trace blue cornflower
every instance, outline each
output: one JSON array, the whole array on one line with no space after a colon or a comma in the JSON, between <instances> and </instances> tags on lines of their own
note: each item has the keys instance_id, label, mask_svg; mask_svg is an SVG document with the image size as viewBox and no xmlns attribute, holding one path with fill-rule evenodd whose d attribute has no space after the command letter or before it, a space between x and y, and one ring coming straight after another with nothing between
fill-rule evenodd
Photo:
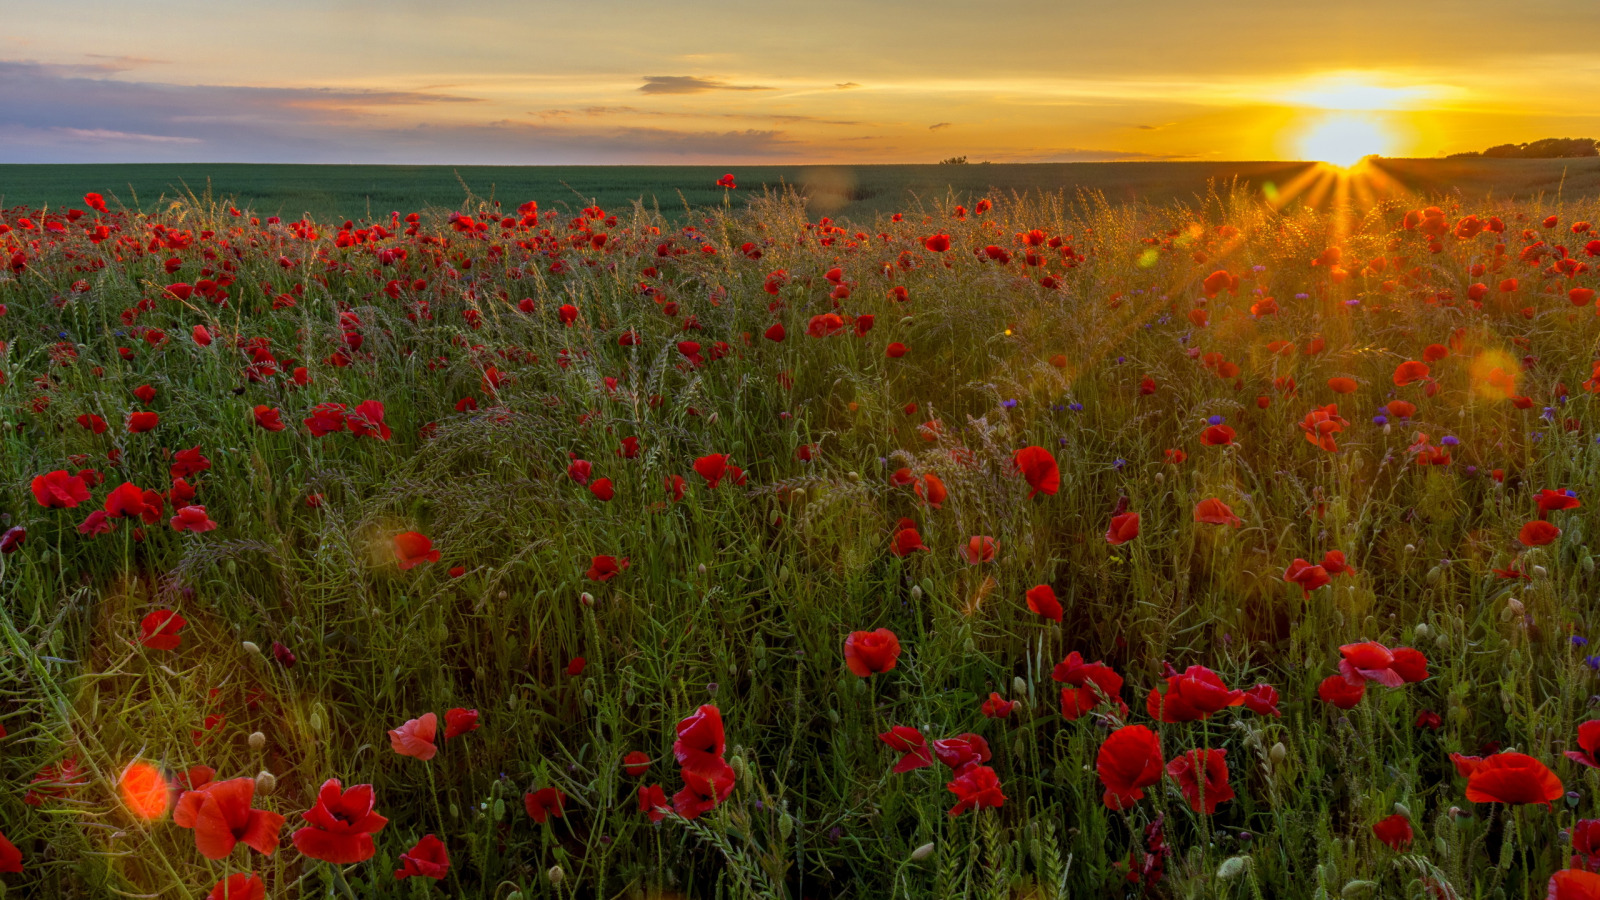
<instances>
[{"instance_id":1,"label":"blue cornflower","mask_svg":"<svg viewBox=\"0 0 1600 900\"><path fill-rule=\"evenodd\" d=\"M1225 420L1223 416L1219 415L1212 415L1207 419L1208 425L1221 425Z\"/></svg>"},{"instance_id":2,"label":"blue cornflower","mask_svg":"<svg viewBox=\"0 0 1600 900\"><path fill-rule=\"evenodd\" d=\"M1378 415L1373 417L1372 422L1376 425L1384 425L1388 424L1388 418L1384 415Z\"/></svg>"},{"instance_id":3,"label":"blue cornflower","mask_svg":"<svg viewBox=\"0 0 1600 900\"><path fill-rule=\"evenodd\" d=\"M1571 644L1575 647L1585 647L1588 643L1587 639L1578 635L1574 635L1570 637Z\"/></svg>"},{"instance_id":4,"label":"blue cornflower","mask_svg":"<svg viewBox=\"0 0 1600 900\"><path fill-rule=\"evenodd\" d=\"M1069 405L1069 410L1076 412L1081 412L1084 408L1082 403L1074 402Z\"/></svg>"},{"instance_id":5,"label":"blue cornflower","mask_svg":"<svg viewBox=\"0 0 1600 900\"><path fill-rule=\"evenodd\" d=\"M1118 458L1113 461L1112 466L1114 469L1121 470L1126 464L1126 459Z\"/></svg>"},{"instance_id":6,"label":"blue cornflower","mask_svg":"<svg viewBox=\"0 0 1600 900\"><path fill-rule=\"evenodd\" d=\"M1018 401L1015 399L1009 399L1002 401L1002 406L1007 409L1013 409L1018 405Z\"/></svg>"},{"instance_id":7,"label":"blue cornflower","mask_svg":"<svg viewBox=\"0 0 1600 900\"><path fill-rule=\"evenodd\" d=\"M1541 418L1547 421L1553 421L1556 411L1553 407L1546 407L1542 409Z\"/></svg>"},{"instance_id":8,"label":"blue cornflower","mask_svg":"<svg viewBox=\"0 0 1600 900\"><path fill-rule=\"evenodd\" d=\"M1453 436L1446 436L1441 439L1441 445L1453 447L1459 445L1459 439Z\"/></svg>"}]
</instances>

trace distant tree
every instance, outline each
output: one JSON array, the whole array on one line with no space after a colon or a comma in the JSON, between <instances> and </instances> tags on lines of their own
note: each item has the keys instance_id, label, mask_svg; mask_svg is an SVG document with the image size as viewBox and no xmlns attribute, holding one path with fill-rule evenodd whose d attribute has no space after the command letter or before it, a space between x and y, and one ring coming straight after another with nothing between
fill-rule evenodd
<instances>
[{"instance_id":1,"label":"distant tree","mask_svg":"<svg viewBox=\"0 0 1600 900\"><path fill-rule=\"evenodd\" d=\"M938 165L963 165L968 164L968 158L964 155L962 156L945 158L939 161Z\"/></svg>"},{"instance_id":2,"label":"distant tree","mask_svg":"<svg viewBox=\"0 0 1600 900\"><path fill-rule=\"evenodd\" d=\"M1591 157L1600 156L1596 139L1548 138L1524 144L1509 143L1493 146L1481 152L1470 152L1451 154L1452 158L1468 158L1472 157L1537 159Z\"/></svg>"}]
</instances>

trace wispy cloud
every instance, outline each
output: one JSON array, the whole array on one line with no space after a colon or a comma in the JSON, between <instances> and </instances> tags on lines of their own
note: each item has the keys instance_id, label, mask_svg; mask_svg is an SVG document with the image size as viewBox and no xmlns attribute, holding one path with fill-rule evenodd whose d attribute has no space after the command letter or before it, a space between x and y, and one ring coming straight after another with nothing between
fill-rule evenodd
<instances>
[{"instance_id":1,"label":"wispy cloud","mask_svg":"<svg viewBox=\"0 0 1600 900\"><path fill-rule=\"evenodd\" d=\"M766 91L774 88L756 85L740 85L692 76L645 76L645 83L638 88L639 92L647 94L690 94L714 91Z\"/></svg>"},{"instance_id":2,"label":"wispy cloud","mask_svg":"<svg viewBox=\"0 0 1600 900\"><path fill-rule=\"evenodd\" d=\"M928 131L937 131L952 127L954 123L948 122L941 122L928 126Z\"/></svg>"}]
</instances>

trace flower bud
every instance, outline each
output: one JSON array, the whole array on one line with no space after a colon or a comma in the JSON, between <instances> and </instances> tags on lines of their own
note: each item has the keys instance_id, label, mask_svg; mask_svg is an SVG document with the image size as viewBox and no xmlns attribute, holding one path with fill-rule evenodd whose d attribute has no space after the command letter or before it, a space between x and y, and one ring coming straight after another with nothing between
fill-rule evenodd
<instances>
[{"instance_id":1,"label":"flower bud","mask_svg":"<svg viewBox=\"0 0 1600 900\"><path fill-rule=\"evenodd\" d=\"M564 879L564 872L560 866L558 865L550 867L547 875L550 882L553 886L561 884Z\"/></svg>"},{"instance_id":2,"label":"flower bud","mask_svg":"<svg viewBox=\"0 0 1600 900\"><path fill-rule=\"evenodd\" d=\"M1409 819L1411 815L1409 808L1400 802L1395 802L1393 805L1393 809L1394 813L1405 817Z\"/></svg>"},{"instance_id":3,"label":"flower bud","mask_svg":"<svg viewBox=\"0 0 1600 900\"><path fill-rule=\"evenodd\" d=\"M1507 606L1513 614L1519 616L1525 614L1525 606L1517 597L1509 597L1507 600Z\"/></svg>"},{"instance_id":4,"label":"flower bud","mask_svg":"<svg viewBox=\"0 0 1600 900\"><path fill-rule=\"evenodd\" d=\"M1531 567L1531 573L1534 578L1545 578L1548 574L1547 569L1541 565L1535 565Z\"/></svg>"},{"instance_id":5,"label":"flower bud","mask_svg":"<svg viewBox=\"0 0 1600 900\"><path fill-rule=\"evenodd\" d=\"M923 595L923 592L920 585L914 585L911 589L910 593L913 600L920 601Z\"/></svg>"},{"instance_id":6,"label":"flower bud","mask_svg":"<svg viewBox=\"0 0 1600 900\"><path fill-rule=\"evenodd\" d=\"M707 573L707 568L703 562L697 566L697 572L700 577L705 577Z\"/></svg>"},{"instance_id":7,"label":"flower bud","mask_svg":"<svg viewBox=\"0 0 1600 900\"><path fill-rule=\"evenodd\" d=\"M1027 681L1020 676L1015 676L1013 680L1012 689L1013 696L1020 697L1027 695Z\"/></svg>"},{"instance_id":8,"label":"flower bud","mask_svg":"<svg viewBox=\"0 0 1600 900\"><path fill-rule=\"evenodd\" d=\"M276 778L272 773L266 770L262 770L255 778L256 792L262 794L269 794L276 788Z\"/></svg>"},{"instance_id":9,"label":"flower bud","mask_svg":"<svg viewBox=\"0 0 1600 900\"><path fill-rule=\"evenodd\" d=\"M1269 750L1269 757L1274 765L1283 763L1287 755L1287 750L1284 744L1280 741L1275 743Z\"/></svg>"},{"instance_id":10,"label":"flower bud","mask_svg":"<svg viewBox=\"0 0 1600 900\"><path fill-rule=\"evenodd\" d=\"M1224 861L1217 870L1217 877L1222 880L1230 880L1244 873L1250 864L1250 858L1246 856L1233 856Z\"/></svg>"},{"instance_id":11,"label":"flower bud","mask_svg":"<svg viewBox=\"0 0 1600 900\"><path fill-rule=\"evenodd\" d=\"M593 607L595 602L594 596L588 592L583 592L580 596L580 602L587 607Z\"/></svg>"},{"instance_id":12,"label":"flower bud","mask_svg":"<svg viewBox=\"0 0 1600 900\"><path fill-rule=\"evenodd\" d=\"M255 657L262 658L262 652L259 646L253 642L249 641L242 641L241 646L246 652Z\"/></svg>"},{"instance_id":13,"label":"flower bud","mask_svg":"<svg viewBox=\"0 0 1600 900\"><path fill-rule=\"evenodd\" d=\"M1426 623L1420 623L1414 627L1414 635L1419 639L1426 639L1430 634L1431 630Z\"/></svg>"},{"instance_id":14,"label":"flower bud","mask_svg":"<svg viewBox=\"0 0 1600 900\"><path fill-rule=\"evenodd\" d=\"M248 744L251 750L258 752L264 749L266 742L266 737L262 731L254 731L248 737Z\"/></svg>"},{"instance_id":15,"label":"flower bud","mask_svg":"<svg viewBox=\"0 0 1600 900\"><path fill-rule=\"evenodd\" d=\"M927 858L932 855L936 845L932 842L928 842L915 848L910 855L911 861L919 861Z\"/></svg>"}]
</instances>

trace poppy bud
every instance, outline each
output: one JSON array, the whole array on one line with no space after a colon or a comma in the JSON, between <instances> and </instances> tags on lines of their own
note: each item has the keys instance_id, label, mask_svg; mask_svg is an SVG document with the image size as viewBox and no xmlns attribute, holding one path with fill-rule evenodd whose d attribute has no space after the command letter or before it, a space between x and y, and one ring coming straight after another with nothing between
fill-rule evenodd
<instances>
[{"instance_id":1,"label":"poppy bud","mask_svg":"<svg viewBox=\"0 0 1600 900\"><path fill-rule=\"evenodd\" d=\"M451 819L458 819L460 816L460 808L456 803L452 802L448 808Z\"/></svg>"},{"instance_id":2,"label":"poppy bud","mask_svg":"<svg viewBox=\"0 0 1600 900\"><path fill-rule=\"evenodd\" d=\"M1159 472L1154 476L1154 478L1158 484L1164 483L1164 474Z\"/></svg>"},{"instance_id":3,"label":"poppy bud","mask_svg":"<svg viewBox=\"0 0 1600 900\"><path fill-rule=\"evenodd\" d=\"M1463 817L1465 814L1459 807L1453 806L1447 811L1450 818L1454 820Z\"/></svg>"},{"instance_id":4,"label":"poppy bud","mask_svg":"<svg viewBox=\"0 0 1600 900\"><path fill-rule=\"evenodd\" d=\"M266 770L262 770L255 778L256 789L258 793L265 794L271 793L276 788L276 780L275 775Z\"/></svg>"},{"instance_id":5,"label":"poppy bud","mask_svg":"<svg viewBox=\"0 0 1600 900\"><path fill-rule=\"evenodd\" d=\"M596 601L593 595L588 592L583 592L580 596L580 602L587 607L592 607Z\"/></svg>"},{"instance_id":6,"label":"poppy bud","mask_svg":"<svg viewBox=\"0 0 1600 900\"><path fill-rule=\"evenodd\" d=\"M320 704L314 705L308 720L308 724L312 731L319 734L323 731L325 718L323 710Z\"/></svg>"},{"instance_id":7,"label":"poppy bud","mask_svg":"<svg viewBox=\"0 0 1600 900\"><path fill-rule=\"evenodd\" d=\"M1250 856L1232 856L1221 864L1217 871L1217 877L1222 880L1230 880L1244 873L1250 863Z\"/></svg>"},{"instance_id":8,"label":"poppy bud","mask_svg":"<svg viewBox=\"0 0 1600 900\"><path fill-rule=\"evenodd\" d=\"M932 855L935 847L934 843L929 842L915 848L910 855L911 861L919 861L927 858Z\"/></svg>"},{"instance_id":9,"label":"poppy bud","mask_svg":"<svg viewBox=\"0 0 1600 900\"><path fill-rule=\"evenodd\" d=\"M920 586L914 585L910 592L913 600L920 601L923 595L923 592Z\"/></svg>"},{"instance_id":10,"label":"poppy bud","mask_svg":"<svg viewBox=\"0 0 1600 900\"><path fill-rule=\"evenodd\" d=\"M1015 676L1013 680L1012 690L1013 696L1020 697L1026 696L1028 692L1027 682L1020 676Z\"/></svg>"},{"instance_id":11,"label":"poppy bud","mask_svg":"<svg viewBox=\"0 0 1600 900\"><path fill-rule=\"evenodd\" d=\"M504 601L508 598L508 593L504 590L500 590L497 595L497 599Z\"/></svg>"},{"instance_id":12,"label":"poppy bud","mask_svg":"<svg viewBox=\"0 0 1600 900\"><path fill-rule=\"evenodd\" d=\"M900 325L905 326L911 324L913 317L908 315L904 317L900 320Z\"/></svg>"},{"instance_id":13,"label":"poppy bud","mask_svg":"<svg viewBox=\"0 0 1600 900\"><path fill-rule=\"evenodd\" d=\"M702 563L697 566L697 570L698 574L702 577L706 576L707 572L707 567Z\"/></svg>"},{"instance_id":14,"label":"poppy bud","mask_svg":"<svg viewBox=\"0 0 1600 900\"><path fill-rule=\"evenodd\" d=\"M1429 584L1436 584L1439 580L1441 576L1441 568L1436 565L1430 569L1426 575L1426 579Z\"/></svg>"},{"instance_id":15,"label":"poppy bud","mask_svg":"<svg viewBox=\"0 0 1600 900\"><path fill-rule=\"evenodd\" d=\"M242 641L241 646L246 652L255 657L262 658L262 652L259 646L253 642L249 641Z\"/></svg>"},{"instance_id":16,"label":"poppy bud","mask_svg":"<svg viewBox=\"0 0 1600 900\"><path fill-rule=\"evenodd\" d=\"M1362 880L1351 880L1341 889L1340 895L1343 900L1354 900L1354 898L1370 896L1375 892L1378 886L1377 882Z\"/></svg>"},{"instance_id":17,"label":"poppy bud","mask_svg":"<svg viewBox=\"0 0 1600 900\"><path fill-rule=\"evenodd\" d=\"M793 500L798 503L803 503L805 500L805 490L797 488L790 492L790 495Z\"/></svg>"},{"instance_id":18,"label":"poppy bud","mask_svg":"<svg viewBox=\"0 0 1600 900\"><path fill-rule=\"evenodd\" d=\"M1510 612L1515 615L1520 616L1525 613L1525 606L1520 600L1514 597L1510 597L1507 601L1507 606Z\"/></svg>"},{"instance_id":19,"label":"poppy bud","mask_svg":"<svg viewBox=\"0 0 1600 900\"><path fill-rule=\"evenodd\" d=\"M1275 743L1269 750L1269 757L1274 765L1282 764L1286 758L1287 750L1284 744L1280 741Z\"/></svg>"},{"instance_id":20,"label":"poppy bud","mask_svg":"<svg viewBox=\"0 0 1600 900\"><path fill-rule=\"evenodd\" d=\"M1409 543L1404 546L1404 551L1409 554L1416 551L1415 545Z\"/></svg>"},{"instance_id":21,"label":"poppy bud","mask_svg":"<svg viewBox=\"0 0 1600 900\"><path fill-rule=\"evenodd\" d=\"M1543 578L1548 574L1547 570L1542 565L1535 565L1531 567L1531 574L1536 578Z\"/></svg>"},{"instance_id":22,"label":"poppy bud","mask_svg":"<svg viewBox=\"0 0 1600 900\"><path fill-rule=\"evenodd\" d=\"M1393 809L1394 813L1405 817L1409 819L1411 815L1408 807L1398 801L1393 804Z\"/></svg>"},{"instance_id":23,"label":"poppy bud","mask_svg":"<svg viewBox=\"0 0 1600 900\"><path fill-rule=\"evenodd\" d=\"M503 821L506 815L507 809L504 799L497 797L491 809L493 821Z\"/></svg>"},{"instance_id":24,"label":"poppy bud","mask_svg":"<svg viewBox=\"0 0 1600 900\"><path fill-rule=\"evenodd\" d=\"M553 886L561 884L564 879L564 873L560 865L551 866L547 874L549 881Z\"/></svg>"},{"instance_id":25,"label":"poppy bud","mask_svg":"<svg viewBox=\"0 0 1600 900\"><path fill-rule=\"evenodd\" d=\"M258 752L265 748L266 741L266 737L263 732L255 731L248 736L248 744L251 750Z\"/></svg>"},{"instance_id":26,"label":"poppy bud","mask_svg":"<svg viewBox=\"0 0 1600 900\"><path fill-rule=\"evenodd\" d=\"M794 826L794 819L785 809L781 814L779 821L779 830L781 839L785 844L789 841L792 835Z\"/></svg>"},{"instance_id":27,"label":"poppy bud","mask_svg":"<svg viewBox=\"0 0 1600 900\"><path fill-rule=\"evenodd\" d=\"M592 705L594 701L592 689L586 687L582 694L584 705Z\"/></svg>"},{"instance_id":28,"label":"poppy bud","mask_svg":"<svg viewBox=\"0 0 1600 900\"><path fill-rule=\"evenodd\" d=\"M1420 639L1424 639L1428 637L1431 632L1431 630L1426 623L1419 623L1414 629L1415 636Z\"/></svg>"},{"instance_id":29,"label":"poppy bud","mask_svg":"<svg viewBox=\"0 0 1600 900\"><path fill-rule=\"evenodd\" d=\"M741 755L734 755L729 761L729 765L733 770L738 781L743 781L747 780L748 772L745 761Z\"/></svg>"},{"instance_id":30,"label":"poppy bud","mask_svg":"<svg viewBox=\"0 0 1600 900\"><path fill-rule=\"evenodd\" d=\"M717 424L719 416L717 412L713 411L708 417L708 423L713 425Z\"/></svg>"}]
</instances>

